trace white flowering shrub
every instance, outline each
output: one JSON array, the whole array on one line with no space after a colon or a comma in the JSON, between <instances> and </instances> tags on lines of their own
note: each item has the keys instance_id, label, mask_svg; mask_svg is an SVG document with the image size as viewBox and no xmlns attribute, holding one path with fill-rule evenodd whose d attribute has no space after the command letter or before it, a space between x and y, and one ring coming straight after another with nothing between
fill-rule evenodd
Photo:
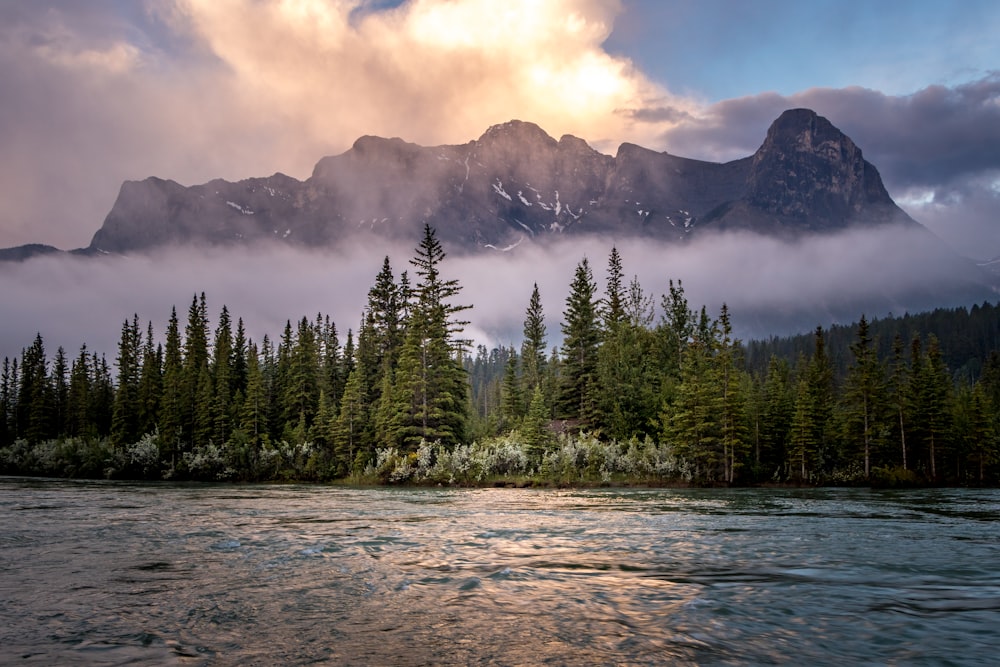
<instances>
[{"instance_id":1,"label":"white flowering shrub","mask_svg":"<svg viewBox=\"0 0 1000 667\"><path fill-rule=\"evenodd\" d=\"M129 469L137 475L145 479L156 479L161 477L160 463L159 440L158 432L144 434L138 442L126 445L124 454L128 464Z\"/></svg>"}]
</instances>

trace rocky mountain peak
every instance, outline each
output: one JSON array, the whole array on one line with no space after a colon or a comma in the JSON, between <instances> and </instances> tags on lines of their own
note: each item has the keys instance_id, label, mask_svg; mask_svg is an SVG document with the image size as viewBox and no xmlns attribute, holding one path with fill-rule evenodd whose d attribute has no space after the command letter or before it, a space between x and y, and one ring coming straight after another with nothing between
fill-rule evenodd
<instances>
[{"instance_id":1,"label":"rocky mountain peak","mask_svg":"<svg viewBox=\"0 0 1000 667\"><path fill-rule=\"evenodd\" d=\"M517 120L513 120L492 126L476 142L484 146L497 145L535 146L544 145L553 148L557 142L540 127L534 123Z\"/></svg>"},{"instance_id":2,"label":"rocky mountain peak","mask_svg":"<svg viewBox=\"0 0 1000 667\"><path fill-rule=\"evenodd\" d=\"M890 199L875 168L864 160L860 149L828 120L807 109L791 109L775 119L760 147L752 156L722 164L690 159L625 143L614 156L598 153L582 139L566 134L557 141L535 123L515 120L492 126L477 139L463 144L425 147L396 138L362 136L343 154L322 158L305 182L278 174L231 183L219 179L190 187L154 178L126 183L88 250L124 253L180 244L243 244L273 241L319 247L346 244L360 234L400 240L418 237L425 222L436 226L440 239L458 250L508 249L528 239L540 242L557 235L638 236L676 242L711 229L743 229L766 234L791 235L896 221L914 224Z\"/></svg>"},{"instance_id":3,"label":"rocky mountain peak","mask_svg":"<svg viewBox=\"0 0 1000 667\"><path fill-rule=\"evenodd\" d=\"M784 112L772 124L762 145L753 156L748 181L748 203L763 212L786 221L797 221L804 229L821 230L843 227L863 219L879 223L898 215L898 210L891 201L875 168L864 159L861 151L854 142L825 118L808 109L793 109Z\"/></svg>"}]
</instances>

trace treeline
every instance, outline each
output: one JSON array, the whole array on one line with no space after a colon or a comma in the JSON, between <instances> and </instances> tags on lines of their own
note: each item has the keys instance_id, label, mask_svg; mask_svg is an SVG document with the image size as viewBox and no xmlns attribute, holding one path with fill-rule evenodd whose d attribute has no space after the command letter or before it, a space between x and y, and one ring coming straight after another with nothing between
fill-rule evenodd
<instances>
[{"instance_id":1,"label":"treeline","mask_svg":"<svg viewBox=\"0 0 1000 667\"><path fill-rule=\"evenodd\" d=\"M897 336L907 342L916 337L926 339L932 335L938 339L943 359L956 382L974 383L983 372L985 362L994 351L1000 350L1000 307L984 302L971 307L939 308L928 312L870 320L869 325L877 355L881 358L889 358L892 354L892 345ZM747 365L752 372L764 372L772 356L795 360L800 354L810 355L814 342L811 333L746 343ZM839 381L844 378L853 359L850 349L856 335L856 325L834 325L825 330L824 334L834 370Z\"/></svg>"},{"instance_id":2,"label":"treeline","mask_svg":"<svg viewBox=\"0 0 1000 667\"><path fill-rule=\"evenodd\" d=\"M463 339L459 283L440 277L444 252L429 226L411 262L415 277L394 274L388 257L376 276L357 333L349 329L342 345L336 325L323 315L288 322L277 343L266 337L256 345L224 305L212 332L204 295L192 299L183 333L176 312L171 315L163 344L135 317L124 323L114 365L83 347L71 362L60 348L50 364L40 335L15 361L5 360L0 388L0 468L4 473L182 479L411 481L437 483L484 483L502 478L527 483L875 483L879 484L996 483L1000 458L1000 361L995 344L985 343L955 371L939 336L883 321L871 325L864 317L849 336L817 328L805 350L800 338L743 344L735 338L727 306L715 316L689 306L680 280L657 299L634 278L626 282L620 254L612 248L604 286L599 290L587 258L577 265L562 313L562 344L549 350L541 295L536 284L528 300L520 346L469 351ZM995 341L995 309L986 305L974 309L980 341ZM951 329L960 329L970 312L956 309Z\"/></svg>"}]
</instances>

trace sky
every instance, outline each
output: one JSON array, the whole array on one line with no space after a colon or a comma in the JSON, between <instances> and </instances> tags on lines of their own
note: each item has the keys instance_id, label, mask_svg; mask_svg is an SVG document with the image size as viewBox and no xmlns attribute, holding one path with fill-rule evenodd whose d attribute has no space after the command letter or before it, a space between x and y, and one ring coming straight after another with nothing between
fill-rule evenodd
<instances>
[{"instance_id":1,"label":"sky","mask_svg":"<svg viewBox=\"0 0 1000 667\"><path fill-rule=\"evenodd\" d=\"M192 186L219 177L232 180L281 172L304 180L321 157L343 152L361 135L397 136L422 145L457 144L479 137L489 126L515 118L535 122L554 137L572 133L610 155L625 141L687 157L724 162L754 153L771 122L787 107L811 107L849 135L878 170L895 201L957 252L980 260L1000 255L1000 21L1000 4L992 1L861 0L423 0L0 0L0 248L39 241L65 249L86 246L110 209L123 182L155 175ZM27 294L42 276L10 270L0 274L7 296L0 307L30 319ZM65 285L115 290L90 273L83 280L73 268ZM313 285L338 280L309 273ZM189 295L173 297L181 309Z\"/></svg>"}]
</instances>

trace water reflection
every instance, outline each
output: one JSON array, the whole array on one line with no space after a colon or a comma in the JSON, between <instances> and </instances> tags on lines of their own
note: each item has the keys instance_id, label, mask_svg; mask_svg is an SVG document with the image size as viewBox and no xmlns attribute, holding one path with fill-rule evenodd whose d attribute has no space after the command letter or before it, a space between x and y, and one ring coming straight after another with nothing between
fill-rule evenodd
<instances>
[{"instance_id":1,"label":"water reflection","mask_svg":"<svg viewBox=\"0 0 1000 667\"><path fill-rule=\"evenodd\" d=\"M991 664L1000 646L994 632L1000 617L1000 530L996 521L1000 498L996 491L738 490L605 490L583 491L408 489L366 490L293 486L221 487L51 482L5 479L0 488L0 662L111 664L300 664L324 660L337 664L721 664L828 663Z\"/></svg>"}]
</instances>

